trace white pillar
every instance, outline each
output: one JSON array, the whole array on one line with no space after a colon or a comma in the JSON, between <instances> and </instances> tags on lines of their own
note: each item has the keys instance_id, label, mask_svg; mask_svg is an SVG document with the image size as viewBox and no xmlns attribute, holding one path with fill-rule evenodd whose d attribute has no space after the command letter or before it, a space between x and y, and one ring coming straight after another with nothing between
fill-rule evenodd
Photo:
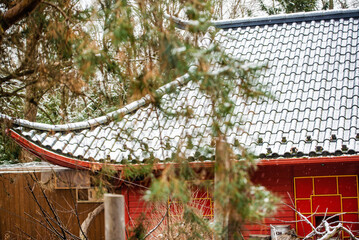
<instances>
[{"instance_id":1,"label":"white pillar","mask_svg":"<svg viewBox=\"0 0 359 240\"><path fill-rule=\"evenodd\" d=\"M115 194L105 194L104 197L105 219L105 240L126 240L125 227L125 212L124 203L125 203L123 195Z\"/></svg>"}]
</instances>

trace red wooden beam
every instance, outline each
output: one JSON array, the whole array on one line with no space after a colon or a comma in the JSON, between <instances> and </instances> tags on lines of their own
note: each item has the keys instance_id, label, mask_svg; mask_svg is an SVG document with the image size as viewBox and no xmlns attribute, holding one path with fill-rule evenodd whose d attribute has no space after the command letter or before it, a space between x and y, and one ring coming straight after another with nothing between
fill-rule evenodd
<instances>
[{"instance_id":1,"label":"red wooden beam","mask_svg":"<svg viewBox=\"0 0 359 240\"><path fill-rule=\"evenodd\" d=\"M359 155L345 155L341 156L337 156L317 157L311 157L293 158L289 158L267 159L261 159L259 163L256 165L261 166L265 166L272 165L270 166L281 165L297 165L306 164L337 163L359 162Z\"/></svg>"},{"instance_id":2,"label":"red wooden beam","mask_svg":"<svg viewBox=\"0 0 359 240\"><path fill-rule=\"evenodd\" d=\"M41 159L60 166L76 169L99 170L101 169L102 165L101 163L95 162L84 161L74 158L64 156L53 152L41 147L34 143L28 140L11 129L7 130L8 135L14 139L18 144L28 151L35 155Z\"/></svg>"}]
</instances>

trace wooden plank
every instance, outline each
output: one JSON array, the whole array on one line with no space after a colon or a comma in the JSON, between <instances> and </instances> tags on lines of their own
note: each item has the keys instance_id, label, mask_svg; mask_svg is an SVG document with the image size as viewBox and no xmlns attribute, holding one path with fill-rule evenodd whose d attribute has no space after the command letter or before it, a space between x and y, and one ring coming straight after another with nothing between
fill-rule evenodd
<instances>
[{"instance_id":1,"label":"wooden plank","mask_svg":"<svg viewBox=\"0 0 359 240\"><path fill-rule=\"evenodd\" d=\"M25 178L20 176L17 177L17 188L19 191L19 195L15 197L18 198L20 203L19 206L20 206L19 209L20 223L18 227L24 231L24 233L21 233L21 236L25 238L28 233L29 228L28 228L26 223L25 220L25 205L26 194L27 196L25 189L26 183Z\"/></svg>"},{"instance_id":2,"label":"wooden plank","mask_svg":"<svg viewBox=\"0 0 359 240\"><path fill-rule=\"evenodd\" d=\"M51 238L51 233L40 225L24 214L25 212L37 219L43 221L44 219L38 213L39 209L29 192L24 190L27 186L26 177L28 173L19 173L17 174L0 174L0 184L3 184L0 188L0 239L5 239L4 235L8 232L11 232L11 239L22 239L27 238L17 227L21 228L22 230L36 239L47 239ZM70 193L74 190L54 190L46 191L47 196L52 200L54 205L57 209L64 225L77 236L79 232L79 225L75 216L72 212L75 202L74 203L75 197ZM103 225L104 227L103 219L100 217L94 225L96 230L95 233L91 233L91 239L104 239ZM91 208L92 210L96 204L87 204L89 205L79 207L80 221L84 220ZM42 206L48 211L49 209L38 187L36 187L34 192Z\"/></svg>"},{"instance_id":3,"label":"wooden plank","mask_svg":"<svg viewBox=\"0 0 359 240\"><path fill-rule=\"evenodd\" d=\"M5 234L6 228L5 229L6 219L10 218L9 217L9 214L8 214L6 201L8 197L8 182L5 175L0 175L0 185L1 183L0 192L0 200L1 198L0 205L0 238L3 239L5 238Z\"/></svg>"}]
</instances>

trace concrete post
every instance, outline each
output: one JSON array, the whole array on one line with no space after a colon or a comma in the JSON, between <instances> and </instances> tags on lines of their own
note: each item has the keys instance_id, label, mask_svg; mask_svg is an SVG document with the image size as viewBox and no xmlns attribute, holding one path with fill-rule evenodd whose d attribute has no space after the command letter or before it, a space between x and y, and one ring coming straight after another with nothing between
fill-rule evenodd
<instances>
[{"instance_id":1,"label":"concrete post","mask_svg":"<svg viewBox=\"0 0 359 240\"><path fill-rule=\"evenodd\" d=\"M105 239L108 240L124 240L126 239L125 228L125 217L124 198L122 195L116 194L105 194L104 197L105 219Z\"/></svg>"}]
</instances>

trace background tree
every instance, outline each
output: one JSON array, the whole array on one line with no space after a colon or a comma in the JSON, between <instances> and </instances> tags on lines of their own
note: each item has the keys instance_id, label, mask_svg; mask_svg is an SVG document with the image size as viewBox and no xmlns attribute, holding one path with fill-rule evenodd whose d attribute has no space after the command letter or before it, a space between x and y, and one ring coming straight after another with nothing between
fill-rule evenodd
<instances>
[{"instance_id":1,"label":"background tree","mask_svg":"<svg viewBox=\"0 0 359 240\"><path fill-rule=\"evenodd\" d=\"M307 12L319 10L345 9L351 7L355 8L358 7L358 3L356 0L352 1L342 0L300 0L296 1L290 0L277 0L267 1L259 0L259 5L261 10L270 15L285 13Z\"/></svg>"},{"instance_id":2,"label":"background tree","mask_svg":"<svg viewBox=\"0 0 359 240\"><path fill-rule=\"evenodd\" d=\"M259 0L261 8L264 11L268 14L271 15L283 13L287 13L304 12L313 11L317 9L317 0L301 0L297 1L287 0L273 0L272 4L273 5L269 6L263 2L265 1Z\"/></svg>"},{"instance_id":3,"label":"background tree","mask_svg":"<svg viewBox=\"0 0 359 240\"><path fill-rule=\"evenodd\" d=\"M264 68L260 67L242 68L241 60L227 55L214 40L216 32L208 29L216 11L219 16L224 16L222 6L213 7L211 1L162 1L148 0L135 2L108 0L100 0L91 8L83 8L78 1L69 0L60 2L31 1L31 8L9 27L3 26L0 58L3 63L0 68L1 86L0 90L1 112L35 121L57 123L80 120L102 114L150 93L153 104L159 107L160 99L155 90L159 87L189 72L190 79L198 84L203 92L208 95L212 103L213 137L216 141L216 183L214 190L219 225L212 233L222 238L240 238L240 224L249 219L260 218L272 209L269 193L263 189L251 184L248 172L254 162L244 150L242 156L245 161L237 162L231 146L226 143L225 134L233 125L223 120L233 111L231 93L236 90L245 98L265 96L257 87L255 76ZM211 227L187 204L190 200L190 180L202 188L202 183L195 181L201 177L188 164L187 159L183 159L178 145L178 153L171 161L181 164L181 172L169 166L160 178L155 178L150 170L145 173L152 181L152 186L147 195L147 200L167 202L169 197L184 204L184 221L193 224L200 221L201 231L188 233L199 239ZM164 18L164 12L190 20L185 33L177 29L175 23ZM15 7L28 2L24 0L12 5L3 3L3 16ZM213 43L209 48L201 47L201 40L205 33ZM188 112L170 113L190 119L192 115ZM239 11L235 9L230 16L237 16ZM26 111L21 112L22 103ZM161 110L168 115L166 108ZM195 64L196 70L191 68ZM249 205L257 207L252 209Z\"/></svg>"},{"instance_id":4,"label":"background tree","mask_svg":"<svg viewBox=\"0 0 359 240\"><path fill-rule=\"evenodd\" d=\"M158 8L159 13L151 7L152 1L145 1L141 4L125 3L125 8L115 1L105 0L94 1L86 7L83 1L76 0L58 1L19 0L17 1L0 1L1 28L0 45L0 111L12 116L54 124L78 121L99 116L116 109L144 94L148 89L146 85L153 89L185 72L183 69L174 73L174 66L183 60L179 58L161 59L162 67L158 67L158 59L162 57L159 50L160 37L152 37L153 33L167 31L167 22L161 19L161 13L166 12L172 15L186 18L191 1L161 1ZM254 0L227 0L223 1L211 1L210 19L234 18L261 14L256 9L258 3ZM271 14L281 12L305 11L324 8L328 4L323 0L322 7L318 7L319 1L289 1L281 0L268 7L262 2L262 9ZM0 139L0 159L14 161L19 160L19 149L2 135ZM346 0L339 0L334 5L341 7L354 6L355 2L346 3ZM187 35L172 28L170 32L176 32L177 42ZM165 78L147 78L163 70ZM182 61L192 62L190 58ZM166 39L169 43L175 39ZM169 72L171 77L165 76Z\"/></svg>"},{"instance_id":5,"label":"background tree","mask_svg":"<svg viewBox=\"0 0 359 240\"><path fill-rule=\"evenodd\" d=\"M252 184L248 173L254 166L255 162L252 156L239 146L229 145L226 141L226 133L233 127L233 123L224 120L233 113L233 103L230 97L234 91L239 92L244 99L264 97L265 93L260 90L256 78L265 67L257 66L244 68L241 59L234 58L222 50L215 40L216 31L210 30L210 22L215 16L224 17L227 13L226 6L219 2L213 4L209 1L164 1L147 0L135 2L108 0L100 0L90 8L85 8L77 1L68 1L60 2L19 1L14 6L3 2L3 15L0 58L3 63L0 68L1 85L0 90L1 111L33 121L38 120L43 122L60 123L85 119L97 116L120 107L125 104L149 94L154 105L159 107L161 100L155 90L181 76L188 73L189 79L198 84L200 89L211 101L211 118L213 125L214 150L208 149L216 156L214 172L215 185L209 186L199 180L202 176L188 165L188 160L182 157L180 145L171 160L181 166L179 170L170 165L164 171L161 177L154 177L151 168L141 174L151 180L152 185L146 196L149 201L157 201L168 202L169 198L184 204L183 219L188 224L197 224L196 232L187 232L187 237L201 238L210 232L221 239L241 239L241 225L246 221L261 218L273 209L273 200L268 191ZM214 191L216 217L214 229L189 206L192 184L198 187L212 187ZM314 1L294 2L279 1L281 12L309 11L315 9L316 5ZM164 12L190 20L184 32L177 29L175 23L164 18ZM253 14L249 9L243 8L228 12L230 17ZM22 11L11 21L7 17L17 6L25 6ZM171 114L191 119L191 112L189 108L184 112L176 112ZM212 44L202 48L201 40L205 34ZM24 113L20 109L19 104L24 106ZM161 109L165 114L169 114L166 109ZM241 151L240 156L233 154ZM189 143L185 148L191 148ZM159 160L153 159L153 163Z\"/></svg>"},{"instance_id":6,"label":"background tree","mask_svg":"<svg viewBox=\"0 0 359 240\"><path fill-rule=\"evenodd\" d=\"M117 107L121 104L122 96L125 92L120 78L116 77L116 60L112 59L97 58L89 54L84 53L98 47L96 31L90 23L94 20L95 8L82 6L80 1L25 1L1 1L2 28L0 46L0 58L2 63L0 67L0 111L9 115L29 120L55 124L81 120L100 115ZM17 148L2 135L1 144L3 148L0 159L9 160L16 160L27 156L20 156ZM93 69L85 63L94 60L96 65ZM97 59L86 59L82 57L95 58ZM108 77L112 74L112 78Z\"/></svg>"},{"instance_id":7,"label":"background tree","mask_svg":"<svg viewBox=\"0 0 359 240\"><path fill-rule=\"evenodd\" d=\"M1 112L32 121L36 121L39 109L40 115L46 116L47 121L58 122L54 117L63 115L61 119L66 119L64 112L58 114L50 109L44 109L41 103L44 98L60 91L64 94L71 91L75 94L80 94L83 83L81 79L81 72L74 63L74 59L81 51L81 41L87 37L82 24L84 20L90 16L88 10L82 10L77 2L65 1L57 2L35 1L5 1L1 1L2 28L0 46L0 57L1 61L0 72L0 108ZM67 98L59 98L65 101ZM59 106L65 106L65 102Z\"/></svg>"}]
</instances>

